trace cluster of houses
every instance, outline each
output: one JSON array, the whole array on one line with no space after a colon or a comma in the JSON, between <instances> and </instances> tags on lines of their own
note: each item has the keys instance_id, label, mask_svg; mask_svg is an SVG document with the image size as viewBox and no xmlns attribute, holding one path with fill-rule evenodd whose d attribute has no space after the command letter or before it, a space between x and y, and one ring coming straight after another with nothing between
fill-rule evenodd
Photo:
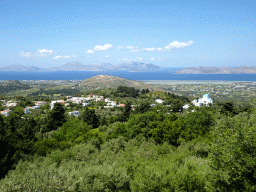
<instances>
[{"instance_id":1,"label":"cluster of houses","mask_svg":"<svg viewBox=\"0 0 256 192\"><path fill-rule=\"evenodd\" d=\"M11 101L7 101L7 102L4 100L0 100L1 103L2 101L3 106L8 107L6 108L13 107L17 106L17 102L16 101L12 101L11 99ZM0 111L0 115L1 114L7 117L12 110L6 109L7 110Z\"/></svg>"},{"instance_id":2,"label":"cluster of houses","mask_svg":"<svg viewBox=\"0 0 256 192\"><path fill-rule=\"evenodd\" d=\"M125 104L118 104L117 101L112 101L112 100L108 98L104 99L104 97L102 96L90 94L88 97L76 97L68 96L64 97L67 99L63 100L57 100L51 101L50 105L50 109L53 109L55 103L61 103L67 106L72 102L73 103L80 104L83 106L89 106L91 100L92 101L100 102L104 102L108 103L103 107L106 108L121 107L125 107ZM192 100L192 104L199 107L204 106L208 106L213 103L213 100L208 96L210 95L207 94L203 95L203 98ZM24 114L28 114L30 112L29 110L39 109L41 107L39 106L47 105L47 102L43 101L35 101L35 106L29 107L24 108ZM1 100L3 104L3 106L5 106L8 108L17 106L17 102L15 101L10 101L6 102L3 100ZM11 111L12 110L7 109L7 110L0 111L0 115L1 114L5 116L8 116ZM69 112L69 114L74 116L78 116L80 115L80 111L72 111L74 112ZM155 102L161 104L163 104L165 101L161 99L156 99ZM188 109L190 105L188 104L187 104L183 106L183 109ZM156 104L151 104L150 107L155 107ZM134 109L135 105L131 105L132 109Z\"/></svg>"},{"instance_id":3,"label":"cluster of houses","mask_svg":"<svg viewBox=\"0 0 256 192\"><path fill-rule=\"evenodd\" d=\"M39 109L41 107L39 106L45 105L48 103L44 101L36 101L34 102L35 104L36 105L31 107L29 106L23 109L24 113L24 114L28 114L29 112L29 110ZM1 100L1 102L4 104L2 105L8 108L11 107L16 107L18 105L17 101L11 101L13 100L6 102L5 100ZM0 115L1 114L7 117L12 110L6 109L7 110L0 111Z\"/></svg>"},{"instance_id":4,"label":"cluster of houses","mask_svg":"<svg viewBox=\"0 0 256 192\"><path fill-rule=\"evenodd\" d=\"M202 98L196 99L192 101L192 104L198 107L204 106L208 106L212 104L213 104L213 100L210 98L208 94L204 94ZM187 104L183 106L183 109L188 109L190 105L188 104Z\"/></svg>"}]
</instances>

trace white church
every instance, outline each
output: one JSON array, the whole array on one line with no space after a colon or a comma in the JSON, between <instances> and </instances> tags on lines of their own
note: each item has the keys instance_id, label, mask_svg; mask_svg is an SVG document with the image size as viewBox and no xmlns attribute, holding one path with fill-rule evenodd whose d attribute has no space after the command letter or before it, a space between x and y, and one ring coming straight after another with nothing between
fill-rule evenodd
<instances>
[{"instance_id":1,"label":"white church","mask_svg":"<svg viewBox=\"0 0 256 192\"><path fill-rule=\"evenodd\" d=\"M198 99L196 99L191 102L194 104L194 105L199 107L204 105L208 106L208 105L213 103L213 101L211 98L210 99L208 94L204 94L203 96L204 97L197 100Z\"/></svg>"}]
</instances>

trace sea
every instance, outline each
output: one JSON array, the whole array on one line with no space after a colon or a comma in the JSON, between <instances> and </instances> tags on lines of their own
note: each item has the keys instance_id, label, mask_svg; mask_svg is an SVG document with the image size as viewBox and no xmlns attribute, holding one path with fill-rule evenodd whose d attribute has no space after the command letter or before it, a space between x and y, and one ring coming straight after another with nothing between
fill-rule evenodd
<instances>
[{"instance_id":1,"label":"sea","mask_svg":"<svg viewBox=\"0 0 256 192\"><path fill-rule=\"evenodd\" d=\"M81 80L92 77L98 75L109 75L116 76L132 80L142 81L163 80L189 81L241 81L256 82L256 74L176 74L173 72L138 72L116 71L107 71L103 72L98 71L68 72L14 72L0 71L0 80Z\"/></svg>"}]
</instances>

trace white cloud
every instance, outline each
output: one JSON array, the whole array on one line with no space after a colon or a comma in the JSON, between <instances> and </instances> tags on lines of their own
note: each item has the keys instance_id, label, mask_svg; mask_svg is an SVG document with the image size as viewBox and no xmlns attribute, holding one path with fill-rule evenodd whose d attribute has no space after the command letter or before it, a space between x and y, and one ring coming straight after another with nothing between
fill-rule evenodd
<instances>
[{"instance_id":1,"label":"white cloud","mask_svg":"<svg viewBox=\"0 0 256 192\"><path fill-rule=\"evenodd\" d=\"M77 55L73 55L72 57L75 58L73 57L77 57Z\"/></svg>"},{"instance_id":2,"label":"white cloud","mask_svg":"<svg viewBox=\"0 0 256 192\"><path fill-rule=\"evenodd\" d=\"M19 56L24 57L43 57L51 55L54 51L52 50L40 49L42 50L38 50L33 52L25 52L23 51L19 53Z\"/></svg>"},{"instance_id":3,"label":"white cloud","mask_svg":"<svg viewBox=\"0 0 256 192\"><path fill-rule=\"evenodd\" d=\"M87 56L89 58L92 56Z\"/></svg>"},{"instance_id":4,"label":"white cloud","mask_svg":"<svg viewBox=\"0 0 256 192\"><path fill-rule=\"evenodd\" d=\"M194 44L194 41L182 42L175 41L171 43L166 46L165 45L165 49L175 49L182 48L190 46Z\"/></svg>"},{"instance_id":5,"label":"white cloud","mask_svg":"<svg viewBox=\"0 0 256 192\"><path fill-rule=\"evenodd\" d=\"M91 50L86 51L87 54L92 54L96 51L94 51L90 49Z\"/></svg>"},{"instance_id":6,"label":"white cloud","mask_svg":"<svg viewBox=\"0 0 256 192\"><path fill-rule=\"evenodd\" d=\"M30 52L23 52L23 51L19 53L19 56L24 57L31 57L32 55L32 53Z\"/></svg>"},{"instance_id":7,"label":"white cloud","mask_svg":"<svg viewBox=\"0 0 256 192\"><path fill-rule=\"evenodd\" d=\"M124 61L129 61L131 60L127 58L123 58Z\"/></svg>"},{"instance_id":8,"label":"white cloud","mask_svg":"<svg viewBox=\"0 0 256 192\"><path fill-rule=\"evenodd\" d=\"M40 49L42 50L38 50L36 54L36 56L39 56L44 57L52 54L53 52L53 50L52 50Z\"/></svg>"},{"instance_id":9,"label":"white cloud","mask_svg":"<svg viewBox=\"0 0 256 192\"><path fill-rule=\"evenodd\" d=\"M57 55L59 56L55 56L54 59L64 58L67 59L71 57L69 56L63 56Z\"/></svg>"},{"instance_id":10,"label":"white cloud","mask_svg":"<svg viewBox=\"0 0 256 192\"><path fill-rule=\"evenodd\" d=\"M134 47L132 46L126 46L127 49L134 49Z\"/></svg>"},{"instance_id":11,"label":"white cloud","mask_svg":"<svg viewBox=\"0 0 256 192\"><path fill-rule=\"evenodd\" d=\"M55 56L54 59L58 59L62 57L59 55L57 56Z\"/></svg>"},{"instance_id":12,"label":"white cloud","mask_svg":"<svg viewBox=\"0 0 256 192\"><path fill-rule=\"evenodd\" d=\"M142 59L143 61L143 58L137 57L137 60L141 61Z\"/></svg>"},{"instance_id":13,"label":"white cloud","mask_svg":"<svg viewBox=\"0 0 256 192\"><path fill-rule=\"evenodd\" d=\"M118 61L121 61L121 59L118 59Z\"/></svg>"},{"instance_id":14,"label":"white cloud","mask_svg":"<svg viewBox=\"0 0 256 192\"><path fill-rule=\"evenodd\" d=\"M106 58L109 58L111 56L109 55L105 55Z\"/></svg>"},{"instance_id":15,"label":"white cloud","mask_svg":"<svg viewBox=\"0 0 256 192\"><path fill-rule=\"evenodd\" d=\"M53 50L50 50L42 49L37 51L42 54L47 53L51 54L52 52L53 54Z\"/></svg>"},{"instance_id":16,"label":"white cloud","mask_svg":"<svg viewBox=\"0 0 256 192\"><path fill-rule=\"evenodd\" d=\"M131 52L139 52L139 50L133 49L131 50L129 51Z\"/></svg>"},{"instance_id":17,"label":"white cloud","mask_svg":"<svg viewBox=\"0 0 256 192\"><path fill-rule=\"evenodd\" d=\"M95 52L96 51L103 50L107 50L113 47L111 44L105 44L104 46L98 45L94 47Z\"/></svg>"},{"instance_id":18,"label":"white cloud","mask_svg":"<svg viewBox=\"0 0 256 192\"><path fill-rule=\"evenodd\" d=\"M145 48L145 51L155 51L155 48L153 47L151 48Z\"/></svg>"},{"instance_id":19,"label":"white cloud","mask_svg":"<svg viewBox=\"0 0 256 192\"><path fill-rule=\"evenodd\" d=\"M152 61L156 59L152 57L152 58L149 59L152 60Z\"/></svg>"},{"instance_id":20,"label":"white cloud","mask_svg":"<svg viewBox=\"0 0 256 192\"><path fill-rule=\"evenodd\" d=\"M118 45L117 50L124 49L124 47L123 46L119 46Z\"/></svg>"},{"instance_id":21,"label":"white cloud","mask_svg":"<svg viewBox=\"0 0 256 192\"><path fill-rule=\"evenodd\" d=\"M155 50L160 51L164 51L164 49L162 48L158 48Z\"/></svg>"}]
</instances>

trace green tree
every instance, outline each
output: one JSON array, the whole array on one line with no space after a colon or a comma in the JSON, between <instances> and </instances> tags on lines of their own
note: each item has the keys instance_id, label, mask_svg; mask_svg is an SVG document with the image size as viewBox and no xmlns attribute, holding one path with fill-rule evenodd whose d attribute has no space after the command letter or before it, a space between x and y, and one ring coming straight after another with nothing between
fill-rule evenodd
<instances>
[{"instance_id":1,"label":"green tree","mask_svg":"<svg viewBox=\"0 0 256 192\"><path fill-rule=\"evenodd\" d=\"M230 101L220 104L221 107L220 112L223 114L230 116L235 116L233 115L237 114L234 108L234 106L233 102L228 102Z\"/></svg>"},{"instance_id":2,"label":"green tree","mask_svg":"<svg viewBox=\"0 0 256 192\"><path fill-rule=\"evenodd\" d=\"M62 140L68 141L72 141L72 142L80 136L84 134L89 131L90 127L89 128L88 124L83 121L82 121L77 118L72 118L70 119L62 125L62 126L58 131L58 132L55 136L55 138L59 141L64 141Z\"/></svg>"},{"instance_id":3,"label":"green tree","mask_svg":"<svg viewBox=\"0 0 256 192\"><path fill-rule=\"evenodd\" d=\"M255 120L255 116L248 118L247 114L243 114L232 118L224 118L219 121L214 131L214 141L211 145L211 149L209 154L211 165L214 170L214 179L215 177L214 187L219 191L256 191L256 135Z\"/></svg>"},{"instance_id":4,"label":"green tree","mask_svg":"<svg viewBox=\"0 0 256 192\"><path fill-rule=\"evenodd\" d=\"M124 109L123 113L120 118L121 123L122 122L127 121L130 116L131 112L131 108L132 110L131 106L131 102L127 102L124 107Z\"/></svg>"},{"instance_id":5,"label":"green tree","mask_svg":"<svg viewBox=\"0 0 256 192\"><path fill-rule=\"evenodd\" d=\"M4 110L4 108L2 104L2 101L0 101L0 111Z\"/></svg>"},{"instance_id":6,"label":"green tree","mask_svg":"<svg viewBox=\"0 0 256 192\"><path fill-rule=\"evenodd\" d=\"M50 112L47 118L47 123L45 127L43 128L42 132L48 132L54 130L55 130L63 125L66 121L65 114L65 110L63 105L59 103L55 103L54 106L53 110L51 111Z\"/></svg>"},{"instance_id":7,"label":"green tree","mask_svg":"<svg viewBox=\"0 0 256 192\"><path fill-rule=\"evenodd\" d=\"M99 125L99 120L96 114L94 109L89 109L87 106L84 111L83 111L79 117L79 118L85 122L89 125L92 125L93 128L97 128Z\"/></svg>"},{"instance_id":8,"label":"green tree","mask_svg":"<svg viewBox=\"0 0 256 192\"><path fill-rule=\"evenodd\" d=\"M2 116L0 118L0 138L1 146L0 165L0 169L1 177L3 177L10 169L14 168L20 159L24 159L27 155L33 153L33 149L34 143L37 140L35 136L35 132L37 131L37 125L34 119L22 119L19 113L14 111L6 119L6 121L3 121Z\"/></svg>"},{"instance_id":9,"label":"green tree","mask_svg":"<svg viewBox=\"0 0 256 192\"><path fill-rule=\"evenodd\" d=\"M146 101L147 102L143 102L138 105L135 109L135 113L143 113L147 112L150 108L150 106L148 102Z\"/></svg>"},{"instance_id":10,"label":"green tree","mask_svg":"<svg viewBox=\"0 0 256 192\"><path fill-rule=\"evenodd\" d=\"M185 131L180 134L182 134L181 137L185 139L187 141L197 138L199 136L203 136L210 131L211 126L213 126L215 122L215 119L213 115L212 109L208 107L199 107L195 112L187 113L183 118L185 119L186 123L186 127Z\"/></svg>"},{"instance_id":11,"label":"green tree","mask_svg":"<svg viewBox=\"0 0 256 192\"><path fill-rule=\"evenodd\" d=\"M167 142L175 146L177 146L185 139L181 138L181 137L182 132L185 130L185 121L182 119L177 119L177 116L174 114L169 118L160 123L155 130L154 129L153 136L154 140L158 143L162 143Z\"/></svg>"}]
</instances>

